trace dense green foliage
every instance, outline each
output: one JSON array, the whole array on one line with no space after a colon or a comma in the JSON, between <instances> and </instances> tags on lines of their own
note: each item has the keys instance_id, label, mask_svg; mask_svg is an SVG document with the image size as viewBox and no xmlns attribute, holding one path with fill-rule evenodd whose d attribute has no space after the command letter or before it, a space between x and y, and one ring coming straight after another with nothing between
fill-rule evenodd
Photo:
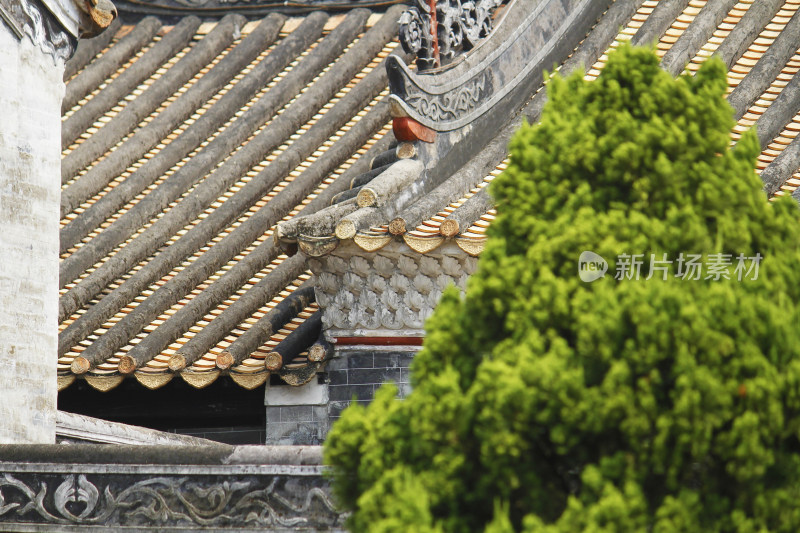
<instances>
[{"instance_id":1,"label":"dense green foliage","mask_svg":"<svg viewBox=\"0 0 800 533\"><path fill-rule=\"evenodd\" d=\"M654 52L625 46L611 56L599 79L589 83L577 75L548 82L549 99L539 125L523 127L511 142L511 167L491 185L499 207L488 244L464 297L451 289L428 322L425 345L413 363L413 392L403 401L394 400L394 388L385 385L371 407L349 407L329 435L325 455L335 469L335 490L343 505L354 510L350 524L353 532L600 532L713 532L800 531L800 303L798 215L790 199L767 203L754 168L759 143L748 133L731 149L732 111L724 99L726 84L722 61L709 60L696 75L673 78L661 70ZM683 253L731 254L730 279L679 279L676 262L665 281L660 272L647 281L650 254L675 260ZM577 273L578 256L585 250L592 250L612 262L608 275L592 283L581 282ZM614 260L621 254L646 254L640 280L614 279ZM749 257L763 255L758 274L738 280L734 270L738 254Z\"/></svg>"}]
</instances>

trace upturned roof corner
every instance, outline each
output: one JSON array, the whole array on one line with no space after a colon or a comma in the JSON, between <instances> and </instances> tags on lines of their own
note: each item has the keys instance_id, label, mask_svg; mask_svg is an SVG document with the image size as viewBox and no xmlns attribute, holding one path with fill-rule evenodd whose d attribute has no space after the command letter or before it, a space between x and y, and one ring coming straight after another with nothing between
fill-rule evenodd
<instances>
[{"instance_id":1,"label":"upturned roof corner","mask_svg":"<svg viewBox=\"0 0 800 533\"><path fill-rule=\"evenodd\" d=\"M75 52L77 40L81 38L90 38L98 35L110 26L117 17L117 11L111 0L0 0L0 21L19 39L27 38L47 55L51 56L55 63L67 61Z\"/></svg>"}]
</instances>

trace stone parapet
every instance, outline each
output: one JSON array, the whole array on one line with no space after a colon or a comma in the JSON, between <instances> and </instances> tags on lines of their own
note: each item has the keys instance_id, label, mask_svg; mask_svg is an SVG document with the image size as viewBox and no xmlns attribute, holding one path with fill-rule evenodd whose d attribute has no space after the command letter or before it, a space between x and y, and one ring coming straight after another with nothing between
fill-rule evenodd
<instances>
[{"instance_id":1,"label":"stone parapet","mask_svg":"<svg viewBox=\"0 0 800 533\"><path fill-rule=\"evenodd\" d=\"M45 446L15 445L0 448L0 531L197 531L342 531L343 516L335 510L321 463L321 449L317 447L224 446L216 445L198 447L174 446L54 445Z\"/></svg>"}]
</instances>

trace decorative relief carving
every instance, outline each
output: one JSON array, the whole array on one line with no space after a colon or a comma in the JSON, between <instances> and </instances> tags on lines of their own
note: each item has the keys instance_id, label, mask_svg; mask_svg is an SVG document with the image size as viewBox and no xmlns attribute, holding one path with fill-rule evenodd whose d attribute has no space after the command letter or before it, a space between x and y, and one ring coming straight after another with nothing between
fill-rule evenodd
<instances>
[{"instance_id":1,"label":"decorative relief carving","mask_svg":"<svg viewBox=\"0 0 800 533\"><path fill-rule=\"evenodd\" d=\"M75 475L70 475L56 488L54 496L55 508L61 515L71 521L78 522L88 517L96 508L99 498L99 492L96 486L88 481L84 475L79 475L76 483ZM67 503L83 503L83 507L77 515L67 508ZM76 507L80 510L80 504Z\"/></svg>"},{"instance_id":2,"label":"decorative relief carving","mask_svg":"<svg viewBox=\"0 0 800 533\"><path fill-rule=\"evenodd\" d=\"M410 119L439 133L453 132L481 120L483 126L457 134L472 137L478 145L487 141L494 127L522 107L527 93L519 88L531 83L539 84L544 71L568 56L609 4L592 0L518 0L503 6L502 22L498 22L498 29L491 32L480 46L474 50L469 60L455 63L449 68L434 75L415 72L396 56L389 56L386 61L391 93L389 99L393 117ZM475 9L478 13L489 10L498 3L466 2L462 0L459 9ZM451 117L452 113L439 113L443 109L471 109L451 119L434 119L421 111L426 109L433 115ZM410 31L413 13L404 18L408 22L404 31L408 34L418 34ZM427 14L418 5L416 9L423 22ZM424 30L419 30L419 39L426 39ZM412 47L412 39L407 38L407 47ZM416 99L413 106L408 101L409 97Z\"/></svg>"},{"instance_id":3,"label":"decorative relief carving","mask_svg":"<svg viewBox=\"0 0 800 533\"><path fill-rule=\"evenodd\" d=\"M317 301L323 311L323 321L326 328L349 329L422 329L425 320L430 316L444 289L450 284L465 289L467 277L476 270L477 258L466 256L405 254L382 251L364 256L357 255L351 256L329 255L310 261L310 268L316 275Z\"/></svg>"},{"instance_id":4,"label":"decorative relief carving","mask_svg":"<svg viewBox=\"0 0 800 533\"><path fill-rule=\"evenodd\" d=\"M435 61L433 53L430 24L429 9L424 5L422 14L418 8L413 7L403 13L399 20L400 26L399 37L401 44L405 51L416 56L416 60L419 70L433 68Z\"/></svg>"},{"instance_id":5,"label":"decorative relief carving","mask_svg":"<svg viewBox=\"0 0 800 533\"><path fill-rule=\"evenodd\" d=\"M65 62L73 54L76 43L74 38L60 25L52 14L41 4L32 0L0 0L0 7L8 14L13 21L32 42L53 58L54 62L60 61Z\"/></svg>"},{"instance_id":6,"label":"decorative relief carving","mask_svg":"<svg viewBox=\"0 0 800 533\"><path fill-rule=\"evenodd\" d=\"M417 65L420 70L432 68L437 65L436 49L438 44L438 58L441 65L446 65L454 60L458 53L467 51L475 47L479 41L488 35L492 28L492 13L501 4L503 0L436 0L436 44L434 40L431 25L432 20L429 0L415 0L415 6L403 13L400 20L400 40L404 50L417 56Z\"/></svg>"},{"instance_id":7,"label":"decorative relief carving","mask_svg":"<svg viewBox=\"0 0 800 533\"><path fill-rule=\"evenodd\" d=\"M268 478L253 476L162 476L133 482L123 475L101 475L89 476L82 474L6 474L0 480L0 523L30 523L117 526L135 526L151 528L174 527L178 529L204 527L228 528L247 527L327 527L339 525L340 519L327 493L318 486L312 486L315 478L275 475Z\"/></svg>"},{"instance_id":8,"label":"decorative relief carving","mask_svg":"<svg viewBox=\"0 0 800 533\"><path fill-rule=\"evenodd\" d=\"M432 95L420 92L411 92L406 96L405 101L409 106L422 115L435 122L448 121L454 121L478 108L481 103L493 92L492 77L489 72L484 71L475 78L453 91L436 95Z\"/></svg>"}]
</instances>

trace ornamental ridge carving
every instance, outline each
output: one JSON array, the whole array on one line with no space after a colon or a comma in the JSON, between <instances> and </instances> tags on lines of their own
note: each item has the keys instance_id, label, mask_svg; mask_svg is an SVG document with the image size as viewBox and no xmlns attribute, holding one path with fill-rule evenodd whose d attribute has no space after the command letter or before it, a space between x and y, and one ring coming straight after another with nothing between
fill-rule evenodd
<instances>
[{"instance_id":1,"label":"ornamental ridge carving","mask_svg":"<svg viewBox=\"0 0 800 533\"><path fill-rule=\"evenodd\" d=\"M492 13L504 0L436 0L436 22L439 57L441 65L446 65L452 62L459 52L467 52L476 46L480 40L487 36L492 31ZM400 21L400 42L406 51L416 55L417 69L422 70L433 68L436 62L431 24L431 14L429 0L415 0L415 5L402 14Z\"/></svg>"},{"instance_id":2,"label":"ornamental ridge carving","mask_svg":"<svg viewBox=\"0 0 800 533\"><path fill-rule=\"evenodd\" d=\"M436 95L432 95L421 93L409 93L404 100L406 104L423 116L435 122L454 121L478 108L485 99L493 93L492 74L485 70L475 78L461 86L457 90Z\"/></svg>"},{"instance_id":3,"label":"ornamental ridge carving","mask_svg":"<svg viewBox=\"0 0 800 533\"><path fill-rule=\"evenodd\" d=\"M421 329L438 302L444 289L452 284L464 290L468 276L474 272L477 266L477 257L406 253L378 252L370 254L349 256L345 257L331 254L310 261L309 266L316 276L316 298L323 312L323 321L326 328L349 329Z\"/></svg>"},{"instance_id":4,"label":"ornamental ridge carving","mask_svg":"<svg viewBox=\"0 0 800 533\"><path fill-rule=\"evenodd\" d=\"M163 476L131 482L124 476L60 474L5 474L0 479L0 523L34 523L60 525L137 526L151 528L171 527L262 528L323 527L339 526L340 518L327 493L318 486L302 486L285 476L273 476L268 484L261 478L250 476L224 476L210 479L204 476Z\"/></svg>"},{"instance_id":5,"label":"ornamental ridge carving","mask_svg":"<svg viewBox=\"0 0 800 533\"><path fill-rule=\"evenodd\" d=\"M3 13L4 22L16 33L20 30L25 35L46 54L51 56L55 63L67 61L74 51L76 43L74 38L60 25L52 14L44 6L33 0L0 0L0 9Z\"/></svg>"}]
</instances>

